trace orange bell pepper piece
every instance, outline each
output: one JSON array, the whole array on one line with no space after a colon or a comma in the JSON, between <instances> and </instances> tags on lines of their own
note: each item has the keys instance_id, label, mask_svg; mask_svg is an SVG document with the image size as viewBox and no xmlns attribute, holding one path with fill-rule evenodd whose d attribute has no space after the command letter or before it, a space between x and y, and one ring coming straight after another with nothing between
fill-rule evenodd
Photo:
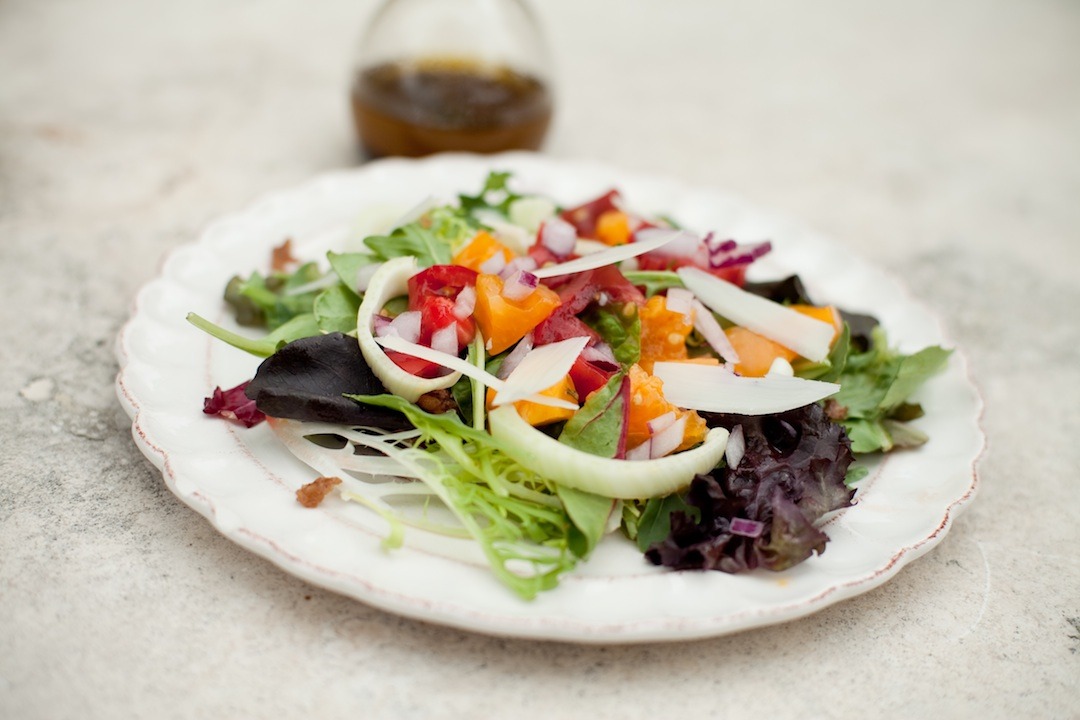
<instances>
[{"instance_id":1,"label":"orange bell pepper piece","mask_svg":"<svg viewBox=\"0 0 1080 720\"><path fill-rule=\"evenodd\" d=\"M649 439L651 434L647 422L674 410L677 419L686 416L687 421L682 442L677 450L687 449L703 441L708 428L705 422L695 411L681 409L666 400L663 394L663 381L635 364L631 366L629 373L630 383L630 408L628 416L626 447L630 449Z\"/></svg>"},{"instance_id":2,"label":"orange bell pepper piece","mask_svg":"<svg viewBox=\"0 0 1080 720\"><path fill-rule=\"evenodd\" d=\"M654 294L640 311L641 329L640 345L641 351L639 363L646 372L651 372L655 361L684 361L688 358L686 340L693 329L692 323L687 322L685 316L681 313L669 311L666 306L666 298Z\"/></svg>"},{"instance_id":3,"label":"orange bell pepper piece","mask_svg":"<svg viewBox=\"0 0 1080 720\"><path fill-rule=\"evenodd\" d=\"M736 326L724 331L739 357L740 362L735 365L735 371L740 375L751 377L763 377L767 374L773 363L777 358L781 358L789 362L797 357L797 353L782 345L740 326Z\"/></svg>"},{"instance_id":4,"label":"orange bell pepper piece","mask_svg":"<svg viewBox=\"0 0 1080 720\"><path fill-rule=\"evenodd\" d=\"M486 231L480 230L470 242L458 251L452 258L452 264L463 266L479 272L482 265L497 253L502 253L507 262L515 256L513 252Z\"/></svg>"},{"instance_id":5,"label":"orange bell pepper piece","mask_svg":"<svg viewBox=\"0 0 1080 720\"><path fill-rule=\"evenodd\" d=\"M525 400L512 403L520 416L531 425L536 427L570 419L575 414L576 410L567 408L562 408L539 404ZM537 394L569 401L577 404L579 399L569 375L565 375L563 379ZM494 389L488 388L486 399L489 410L496 393Z\"/></svg>"},{"instance_id":6,"label":"orange bell pepper piece","mask_svg":"<svg viewBox=\"0 0 1080 720\"><path fill-rule=\"evenodd\" d=\"M521 300L509 300L502 295L503 282L497 275L479 274L476 283L477 296L473 316L484 339L487 351L491 354L497 354L505 350L525 336L562 303L558 294L542 284L537 286L534 291Z\"/></svg>"},{"instance_id":7,"label":"orange bell pepper piece","mask_svg":"<svg viewBox=\"0 0 1080 720\"><path fill-rule=\"evenodd\" d=\"M595 232L598 239L608 245L619 245L628 243L631 236L630 219L626 214L618 210L609 210L602 213L598 218Z\"/></svg>"}]
</instances>

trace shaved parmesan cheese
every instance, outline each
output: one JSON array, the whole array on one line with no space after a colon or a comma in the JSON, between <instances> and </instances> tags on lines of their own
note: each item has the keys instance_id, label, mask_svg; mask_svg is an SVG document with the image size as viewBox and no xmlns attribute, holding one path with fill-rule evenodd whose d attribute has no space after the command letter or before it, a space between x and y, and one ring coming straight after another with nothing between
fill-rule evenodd
<instances>
[{"instance_id":1,"label":"shaved parmesan cheese","mask_svg":"<svg viewBox=\"0 0 1080 720\"><path fill-rule=\"evenodd\" d=\"M499 392L506 387L507 382L461 358L429 347L406 341L394 335L383 336L374 340L384 348L432 362L455 372L455 378L463 374ZM514 398L517 400L525 400L538 404L575 410L578 406L561 399L540 395L535 390L526 396ZM561 376L539 389L542 390L554 384Z\"/></svg>"},{"instance_id":2,"label":"shaved parmesan cheese","mask_svg":"<svg viewBox=\"0 0 1080 720\"><path fill-rule=\"evenodd\" d=\"M671 242L679 235L680 231L666 230L657 230L644 240L640 239L641 232L638 235L638 239L634 242L607 248L597 252L562 263L541 268L535 271L535 275L542 279L575 273L615 264L623 261L655 250Z\"/></svg>"},{"instance_id":3,"label":"shaved parmesan cheese","mask_svg":"<svg viewBox=\"0 0 1080 720\"><path fill-rule=\"evenodd\" d=\"M364 359L389 392L414 402L422 395L432 391L450 387L459 379L460 373L429 379L420 378L398 367L380 347L372 332L376 315L392 298L407 294L409 278L418 272L416 257L400 257L386 261L373 276L358 310L357 321L357 339ZM399 337L386 336L394 342L406 342Z\"/></svg>"},{"instance_id":4,"label":"shaved parmesan cheese","mask_svg":"<svg viewBox=\"0 0 1080 720\"><path fill-rule=\"evenodd\" d=\"M722 367L690 363L656 362L653 374L663 381L663 392L666 400L680 407L711 412L757 415L777 413L804 406L823 399L839 391L838 384L774 375L761 378L740 377Z\"/></svg>"},{"instance_id":5,"label":"shaved parmesan cheese","mask_svg":"<svg viewBox=\"0 0 1080 720\"><path fill-rule=\"evenodd\" d=\"M683 267L676 271L685 284L705 305L729 320L788 348L811 361L820 362L828 356L835 329L831 324L811 318L772 301L748 292L705 271L691 267Z\"/></svg>"},{"instance_id":6,"label":"shaved parmesan cheese","mask_svg":"<svg viewBox=\"0 0 1080 720\"><path fill-rule=\"evenodd\" d=\"M576 337L534 348L521 361L508 377L503 388L497 392L492 404L497 406L525 399L554 385L567 374L588 341L588 337Z\"/></svg>"}]
</instances>

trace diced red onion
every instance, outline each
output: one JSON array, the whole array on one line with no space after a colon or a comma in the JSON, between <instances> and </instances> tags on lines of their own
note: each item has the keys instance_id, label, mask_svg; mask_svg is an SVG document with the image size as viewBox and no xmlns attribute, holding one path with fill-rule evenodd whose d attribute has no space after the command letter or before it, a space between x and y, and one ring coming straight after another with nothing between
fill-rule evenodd
<instances>
[{"instance_id":1,"label":"diced red onion","mask_svg":"<svg viewBox=\"0 0 1080 720\"><path fill-rule=\"evenodd\" d=\"M461 320L469 318L473 313L477 297L474 285L466 285L458 294L455 300L452 314L457 318Z\"/></svg>"},{"instance_id":2,"label":"diced red onion","mask_svg":"<svg viewBox=\"0 0 1080 720\"><path fill-rule=\"evenodd\" d=\"M520 363L525 356L533 349L533 336L531 332L522 338L510 353L505 357L496 374L499 379L506 379Z\"/></svg>"},{"instance_id":3,"label":"diced red onion","mask_svg":"<svg viewBox=\"0 0 1080 720\"><path fill-rule=\"evenodd\" d=\"M498 275L505 267L507 262L505 257L501 251L498 251L482 263L479 267L480 272L484 274Z\"/></svg>"},{"instance_id":4,"label":"diced red onion","mask_svg":"<svg viewBox=\"0 0 1080 720\"><path fill-rule=\"evenodd\" d=\"M519 270L507 279L504 284L501 292L502 296L509 300L518 301L527 297L534 292L538 284L538 278L533 274L527 271Z\"/></svg>"},{"instance_id":5,"label":"diced red onion","mask_svg":"<svg viewBox=\"0 0 1080 720\"><path fill-rule=\"evenodd\" d=\"M732 469L736 469L741 461L745 453L745 436L741 423L730 430L725 451L725 458L728 468Z\"/></svg>"},{"instance_id":6,"label":"diced red onion","mask_svg":"<svg viewBox=\"0 0 1080 720\"><path fill-rule=\"evenodd\" d=\"M773 376L794 377L794 370L789 361L782 357L776 357L771 364L765 376Z\"/></svg>"},{"instance_id":7,"label":"diced red onion","mask_svg":"<svg viewBox=\"0 0 1080 720\"><path fill-rule=\"evenodd\" d=\"M644 442L625 452L625 459L631 461L640 461L647 460L652 458L651 452L652 444L651 440L645 440Z\"/></svg>"},{"instance_id":8,"label":"diced red onion","mask_svg":"<svg viewBox=\"0 0 1080 720\"><path fill-rule=\"evenodd\" d=\"M516 272L522 270L531 272L538 267L536 260L529 255L524 255L513 258L509 261L498 274L502 279L506 280Z\"/></svg>"},{"instance_id":9,"label":"diced red onion","mask_svg":"<svg viewBox=\"0 0 1080 720\"><path fill-rule=\"evenodd\" d=\"M692 293L684 288L673 287L668 289L665 300L665 306L668 311L683 315L686 323L689 324L692 320L692 305L694 298Z\"/></svg>"},{"instance_id":10,"label":"diced red onion","mask_svg":"<svg viewBox=\"0 0 1080 720\"><path fill-rule=\"evenodd\" d=\"M561 218L552 218L545 221L540 228L539 237L540 243L560 259L567 257L573 252L577 239L575 227Z\"/></svg>"},{"instance_id":11,"label":"diced red onion","mask_svg":"<svg viewBox=\"0 0 1080 720\"><path fill-rule=\"evenodd\" d=\"M654 435L664 430L677 420L677 416L674 411L670 411L646 422L651 435Z\"/></svg>"},{"instance_id":12,"label":"diced red onion","mask_svg":"<svg viewBox=\"0 0 1080 720\"><path fill-rule=\"evenodd\" d=\"M730 530L731 534L750 538L757 538L761 536L764 530L764 523L743 518L733 518L730 523Z\"/></svg>"},{"instance_id":13,"label":"diced red onion","mask_svg":"<svg viewBox=\"0 0 1080 720\"><path fill-rule=\"evenodd\" d=\"M695 298L692 302L694 327L714 350L728 363L736 364L740 362L739 356L730 341L709 309Z\"/></svg>"},{"instance_id":14,"label":"diced red onion","mask_svg":"<svg viewBox=\"0 0 1080 720\"><path fill-rule=\"evenodd\" d=\"M356 291L362 293L366 291L371 279L382 266L382 263L374 263L367 265L361 266L357 271L356 275L355 286Z\"/></svg>"},{"instance_id":15,"label":"diced red onion","mask_svg":"<svg viewBox=\"0 0 1080 720\"><path fill-rule=\"evenodd\" d=\"M433 332L431 338L431 349L452 355L457 355L459 351L457 335L457 327L456 323L452 322L444 327Z\"/></svg>"},{"instance_id":16,"label":"diced red onion","mask_svg":"<svg viewBox=\"0 0 1080 720\"><path fill-rule=\"evenodd\" d=\"M673 422L661 431L651 436L650 458L664 457L674 451L683 441L688 416L684 415Z\"/></svg>"},{"instance_id":17,"label":"diced red onion","mask_svg":"<svg viewBox=\"0 0 1080 720\"><path fill-rule=\"evenodd\" d=\"M407 311L398 315L388 326L386 334L393 333L400 337L407 342L416 343L420 337L421 315L420 311Z\"/></svg>"},{"instance_id":18,"label":"diced red onion","mask_svg":"<svg viewBox=\"0 0 1080 720\"><path fill-rule=\"evenodd\" d=\"M605 362L613 364L618 364L611 347L606 343L601 341L593 345L586 346L582 352L581 356L585 361L592 362Z\"/></svg>"},{"instance_id":19,"label":"diced red onion","mask_svg":"<svg viewBox=\"0 0 1080 720\"><path fill-rule=\"evenodd\" d=\"M377 337L384 337L389 331L392 319L386 316L379 314L373 315L373 334Z\"/></svg>"}]
</instances>

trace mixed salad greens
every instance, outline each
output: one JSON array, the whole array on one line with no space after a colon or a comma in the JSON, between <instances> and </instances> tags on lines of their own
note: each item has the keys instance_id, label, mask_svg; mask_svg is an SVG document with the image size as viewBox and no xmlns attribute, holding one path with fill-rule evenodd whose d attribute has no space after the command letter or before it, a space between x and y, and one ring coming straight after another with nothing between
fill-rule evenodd
<instances>
[{"instance_id":1,"label":"mixed salad greens","mask_svg":"<svg viewBox=\"0 0 1080 720\"><path fill-rule=\"evenodd\" d=\"M634 213L615 189L577 207L561 208L546 197L516 193L507 173L491 173L479 193L448 204L423 203L385 234L365 238L363 252L327 253L328 269L293 259L289 242L274 250L269 273L230 280L224 295L239 324L266 330L255 340L190 314L190 322L231 345L264 359L252 381L207 397L203 410L251 426L266 419L288 448L321 476L297 493L302 504L316 506L330 493L368 506L390 524L385 547L400 545L406 525L475 541L499 579L525 599L554 586L610 532L621 532L656 565L738 572L761 568L782 571L824 550L828 538L816 524L825 514L850 505L861 472L855 455L919 446L928 438L909 423L923 412L909 397L949 356L936 346L906 356L892 349L874 318L814 303L797 276L766 283L747 282L746 269L772 248L768 242L747 245L681 229L672 219Z\"/></svg>"}]
</instances>

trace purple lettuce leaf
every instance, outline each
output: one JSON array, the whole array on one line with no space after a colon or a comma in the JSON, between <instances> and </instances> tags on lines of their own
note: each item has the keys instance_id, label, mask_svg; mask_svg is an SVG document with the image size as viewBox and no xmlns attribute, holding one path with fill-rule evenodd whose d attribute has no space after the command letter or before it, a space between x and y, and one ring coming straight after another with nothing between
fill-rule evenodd
<instances>
[{"instance_id":1,"label":"purple lettuce leaf","mask_svg":"<svg viewBox=\"0 0 1080 720\"><path fill-rule=\"evenodd\" d=\"M731 573L760 568L782 571L825 549L827 536L814 525L827 512L850 505L854 491L843 483L853 457L848 439L842 427L831 421L817 404L782 413L757 417L703 413L710 425L731 428L742 424L746 445L745 454L735 469L724 467L693 479L686 501L698 510L701 518L696 522L684 512L672 512L670 536L648 549L646 556L655 564L684 569L713 569ZM735 518L759 522L764 528L756 538L731 531Z\"/></svg>"}]
</instances>

